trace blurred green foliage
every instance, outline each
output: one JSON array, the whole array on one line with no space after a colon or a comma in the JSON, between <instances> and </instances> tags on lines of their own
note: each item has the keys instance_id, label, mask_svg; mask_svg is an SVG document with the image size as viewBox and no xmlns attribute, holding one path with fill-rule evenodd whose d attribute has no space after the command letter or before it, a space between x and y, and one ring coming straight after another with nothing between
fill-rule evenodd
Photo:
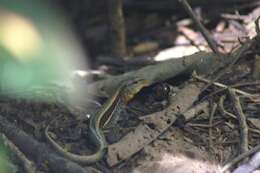
<instances>
[{"instance_id":1,"label":"blurred green foliage","mask_svg":"<svg viewBox=\"0 0 260 173\"><path fill-rule=\"evenodd\" d=\"M16 1L0 0L0 80L1 92L7 94L18 97L41 99L49 101L49 93L54 93L60 95L64 95L65 92L57 90L53 90L52 83L61 83L71 85L71 71L76 69L78 65L84 66L84 59L81 50L76 41L68 26L58 10L54 9L43 1L33 0L22 0ZM34 95L34 91L38 90L42 90L40 94Z\"/></svg>"},{"instance_id":2,"label":"blurred green foliage","mask_svg":"<svg viewBox=\"0 0 260 173\"><path fill-rule=\"evenodd\" d=\"M53 82L58 83L66 84L70 85L71 79L70 77L72 70L76 70L79 64L82 68L86 65L83 61L84 57L81 50L63 17L60 16L59 10L55 9L44 1L36 0L22 0L16 1L4 0L0 0L0 94L7 94L16 97L22 97L26 99L32 99L48 101L52 101L52 97L49 96L53 94L67 97L66 92L62 89L57 89L57 87L53 87ZM0 173L10 173L14 172L13 166L8 159L8 150L4 147L2 139L0 142ZM83 94L73 94L78 96Z\"/></svg>"},{"instance_id":3,"label":"blurred green foliage","mask_svg":"<svg viewBox=\"0 0 260 173\"><path fill-rule=\"evenodd\" d=\"M8 148L3 144L4 142L1 134L0 143L0 172L3 173L13 173L17 172L17 167L13 165L9 158L10 154L10 152Z\"/></svg>"}]
</instances>

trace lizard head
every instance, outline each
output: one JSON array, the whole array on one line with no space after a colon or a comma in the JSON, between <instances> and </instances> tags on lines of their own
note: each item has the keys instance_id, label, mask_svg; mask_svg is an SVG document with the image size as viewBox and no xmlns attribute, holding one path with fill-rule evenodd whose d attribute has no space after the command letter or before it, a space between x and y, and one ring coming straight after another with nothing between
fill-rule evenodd
<instances>
[{"instance_id":1,"label":"lizard head","mask_svg":"<svg viewBox=\"0 0 260 173\"><path fill-rule=\"evenodd\" d=\"M151 85L151 81L144 79L139 78L135 78L135 79L128 81L125 83L124 88L122 91L123 92L122 94L122 98L125 103L127 103L131 100L132 100L135 95L142 89L145 87L149 86Z\"/></svg>"}]
</instances>

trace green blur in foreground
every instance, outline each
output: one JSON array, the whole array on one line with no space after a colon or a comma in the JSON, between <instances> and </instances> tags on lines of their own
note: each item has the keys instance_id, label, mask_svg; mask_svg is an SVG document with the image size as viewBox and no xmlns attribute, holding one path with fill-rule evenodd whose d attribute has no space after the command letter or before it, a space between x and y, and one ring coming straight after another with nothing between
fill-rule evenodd
<instances>
[{"instance_id":1,"label":"green blur in foreground","mask_svg":"<svg viewBox=\"0 0 260 173\"><path fill-rule=\"evenodd\" d=\"M81 51L73 35L68 29L66 23L59 13L46 4L36 0L22 0L16 1L4 0L0 0L0 84L0 92L3 94L7 94L16 97L20 97L28 99L34 99L47 101L51 101L50 95L55 94L61 96L65 94L64 90L60 89L61 90L54 89L53 84L61 83L69 86L71 81L70 82L71 71L76 69L79 67L85 69ZM65 96L69 98L74 96Z\"/></svg>"},{"instance_id":2,"label":"green blur in foreground","mask_svg":"<svg viewBox=\"0 0 260 173\"><path fill-rule=\"evenodd\" d=\"M84 97L83 91L79 90L77 86L73 85L74 92L68 93L64 90L71 85L71 72L78 69L82 70L86 69L85 59L79 46L76 40L65 21L61 16L58 10L54 9L43 1L35 0L22 0L16 1L4 0L0 0L0 97L6 95L17 98L29 99L33 101L41 101L50 102L57 101L56 96L76 102L81 99L79 96ZM0 173L12 173L17 172L14 165L8 160L8 150L4 147L2 139L0 139ZM65 86L57 87L57 84Z\"/></svg>"},{"instance_id":3,"label":"green blur in foreground","mask_svg":"<svg viewBox=\"0 0 260 173\"><path fill-rule=\"evenodd\" d=\"M13 173L17 172L17 167L16 167L11 163L9 159L9 154L7 153L10 153L9 149L5 146L3 144L3 140L1 135L0 142L0 172L3 173Z\"/></svg>"}]
</instances>

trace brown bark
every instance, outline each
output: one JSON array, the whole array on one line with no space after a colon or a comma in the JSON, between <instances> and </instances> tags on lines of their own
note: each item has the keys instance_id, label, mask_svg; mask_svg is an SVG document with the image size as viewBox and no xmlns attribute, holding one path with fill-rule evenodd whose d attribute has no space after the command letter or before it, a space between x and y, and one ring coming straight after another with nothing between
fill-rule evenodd
<instances>
[{"instance_id":1,"label":"brown bark","mask_svg":"<svg viewBox=\"0 0 260 173\"><path fill-rule=\"evenodd\" d=\"M108 3L108 13L110 25L110 29L111 33L110 34L111 48L111 52L113 56L120 57L125 57L127 52L126 43L125 25L123 13L122 4L122 0L109 0Z\"/></svg>"}]
</instances>

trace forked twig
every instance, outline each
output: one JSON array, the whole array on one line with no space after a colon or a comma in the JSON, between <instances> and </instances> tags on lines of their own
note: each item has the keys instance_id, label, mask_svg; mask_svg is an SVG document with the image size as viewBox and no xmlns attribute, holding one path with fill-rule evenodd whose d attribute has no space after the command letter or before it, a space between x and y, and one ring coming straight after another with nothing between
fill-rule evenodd
<instances>
[{"instance_id":1,"label":"forked twig","mask_svg":"<svg viewBox=\"0 0 260 173\"><path fill-rule=\"evenodd\" d=\"M186 0L179 0L179 1L182 5L191 18L197 26L203 36L214 53L219 54L221 53L218 50L218 48L216 42L211 36L209 32L203 25L199 20L194 13L192 9Z\"/></svg>"},{"instance_id":2,"label":"forked twig","mask_svg":"<svg viewBox=\"0 0 260 173\"><path fill-rule=\"evenodd\" d=\"M198 80L203 82L211 84L209 83L211 83L215 85L216 86L221 87L219 88L229 89L230 87L221 83L217 82L213 82L200 76L195 73L194 74L193 72L192 77ZM253 96L252 94L248 93L238 89L233 89L235 92L240 94L251 99Z\"/></svg>"}]
</instances>

